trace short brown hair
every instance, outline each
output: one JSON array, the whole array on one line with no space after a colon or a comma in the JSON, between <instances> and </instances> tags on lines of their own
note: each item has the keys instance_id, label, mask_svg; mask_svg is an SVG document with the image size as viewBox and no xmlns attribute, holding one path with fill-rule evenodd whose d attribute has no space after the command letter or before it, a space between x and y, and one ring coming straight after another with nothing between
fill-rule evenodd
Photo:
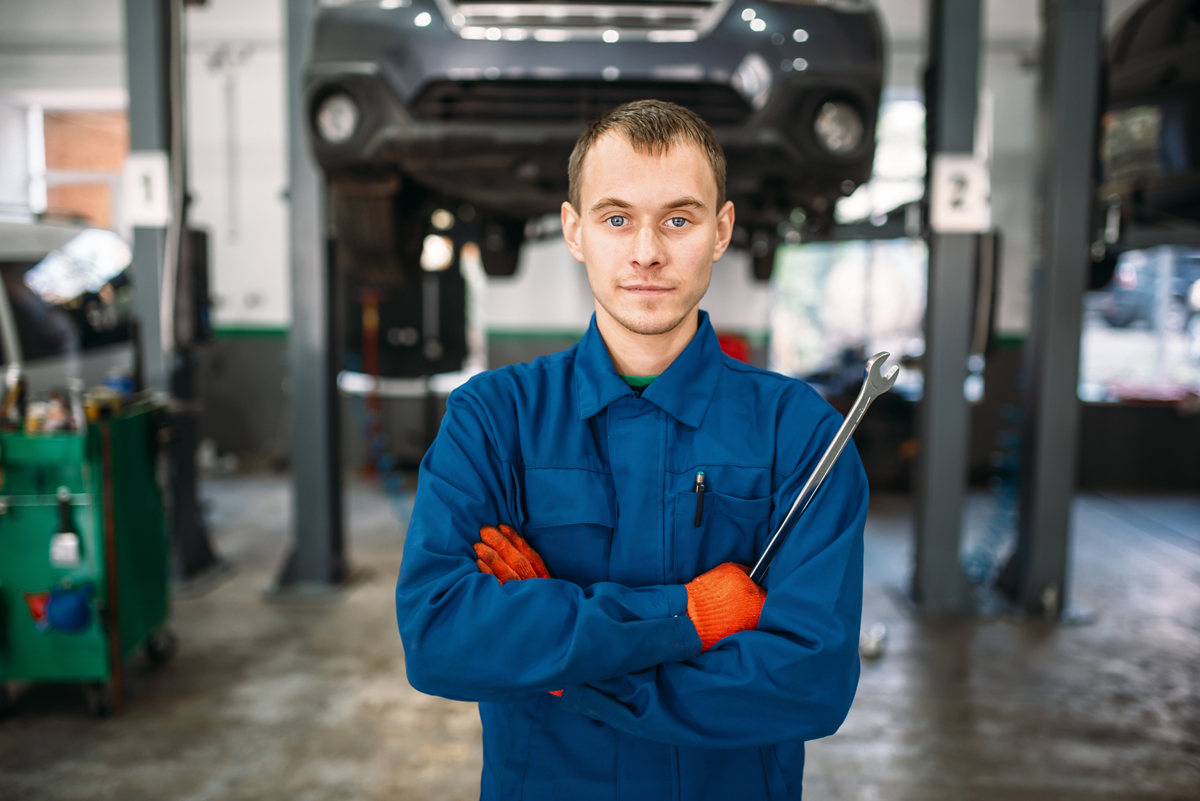
<instances>
[{"instance_id":1,"label":"short brown hair","mask_svg":"<svg viewBox=\"0 0 1200 801\"><path fill-rule=\"evenodd\" d=\"M584 160L594 143L609 130L616 130L623 134L635 150L660 155L668 151L675 142L682 140L694 143L709 158L717 190L717 213L725 202L726 162L724 152L708 124L693 111L670 102L655 100L638 100L619 106L591 123L578 140L570 157L568 169L569 185L569 199L576 212L580 211L580 190Z\"/></svg>"}]
</instances>

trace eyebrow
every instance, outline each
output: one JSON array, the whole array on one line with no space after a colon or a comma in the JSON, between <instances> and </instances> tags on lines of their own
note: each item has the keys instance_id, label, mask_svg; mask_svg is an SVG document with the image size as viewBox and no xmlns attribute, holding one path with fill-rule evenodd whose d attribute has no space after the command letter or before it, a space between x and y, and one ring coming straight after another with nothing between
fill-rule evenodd
<instances>
[{"instance_id":1,"label":"eyebrow","mask_svg":"<svg viewBox=\"0 0 1200 801\"><path fill-rule=\"evenodd\" d=\"M598 211L604 208L611 207L626 209L632 208L631 204L618 198L612 197L606 197L598 201L591 209L592 213Z\"/></svg>"},{"instance_id":2,"label":"eyebrow","mask_svg":"<svg viewBox=\"0 0 1200 801\"><path fill-rule=\"evenodd\" d=\"M602 209L611 207L623 209L631 209L633 205L626 201L613 197L607 197L601 199L591 207L591 212L596 212ZM705 209L706 205L701 201L693 197L683 197L666 204L665 208L672 209L688 208Z\"/></svg>"},{"instance_id":3,"label":"eyebrow","mask_svg":"<svg viewBox=\"0 0 1200 801\"><path fill-rule=\"evenodd\" d=\"M701 201L692 197L684 197L667 204L667 208L675 209L680 208L690 208L705 209L706 205Z\"/></svg>"}]
</instances>

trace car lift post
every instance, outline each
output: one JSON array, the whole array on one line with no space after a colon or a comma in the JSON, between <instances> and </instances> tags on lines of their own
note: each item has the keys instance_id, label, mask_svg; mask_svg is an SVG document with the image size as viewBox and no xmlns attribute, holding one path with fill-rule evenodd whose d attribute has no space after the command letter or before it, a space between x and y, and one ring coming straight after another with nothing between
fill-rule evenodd
<instances>
[{"instance_id":1,"label":"car lift post","mask_svg":"<svg viewBox=\"0 0 1200 801\"><path fill-rule=\"evenodd\" d=\"M1103 0L1043 0L1044 37L1039 104L1041 125L1040 196L1044 230L1031 282L1032 298L1031 328L1025 351L1021 479L1017 549L1000 580L1022 611L1058 619L1066 603L1071 509L1076 478L1080 408L1077 391L1084 290L1087 284L1094 198L1094 161L1099 97Z\"/></svg>"},{"instance_id":2,"label":"car lift post","mask_svg":"<svg viewBox=\"0 0 1200 801\"><path fill-rule=\"evenodd\" d=\"M275 585L267 590L267 597L325 596L337 593L348 577L344 548L338 397L336 393L335 301L337 297L328 246L325 182L310 154L306 140L307 114L304 74L317 0L286 0L287 66L290 230L292 290L292 316L288 349L292 417L293 543Z\"/></svg>"},{"instance_id":3,"label":"car lift post","mask_svg":"<svg viewBox=\"0 0 1200 801\"><path fill-rule=\"evenodd\" d=\"M178 229L173 241L165 227L134 227L132 270L134 282L138 359L142 389L170 394L174 397L171 427L174 434L169 451L168 531L171 539L173 580L183 585L205 582L227 572L227 566L212 550L197 495L195 460L197 419L194 398L195 359L192 342L177 342L174 329L168 348L162 335L162 294L167 247L174 241L176 262L183 252L179 243L186 230L186 198L174 193L186 191L183 60L183 0L124 0L130 152L163 152L168 156L173 223ZM178 304L179 292L177 285L168 302Z\"/></svg>"},{"instance_id":4,"label":"car lift post","mask_svg":"<svg viewBox=\"0 0 1200 801\"><path fill-rule=\"evenodd\" d=\"M929 239L928 301L925 321L924 392L918 412L919 451L917 469L915 558L910 600L928 614L960 614L974 611L968 583L960 565L960 536L963 523L969 414L964 394L973 310L975 306L974 281L978 244L976 233L932 233ZM936 154L972 154L974 149L981 37L981 0L930 0L929 66L926 77L927 133L931 169Z\"/></svg>"},{"instance_id":5,"label":"car lift post","mask_svg":"<svg viewBox=\"0 0 1200 801\"><path fill-rule=\"evenodd\" d=\"M166 8L160 0L125 0L125 31L130 149L132 153L151 151L170 153L170 106L168 72ZM137 343L144 389L168 392L170 380L168 361L162 349L160 305L162 273L166 241L166 227L138 227L133 228L132 268L138 327Z\"/></svg>"}]
</instances>

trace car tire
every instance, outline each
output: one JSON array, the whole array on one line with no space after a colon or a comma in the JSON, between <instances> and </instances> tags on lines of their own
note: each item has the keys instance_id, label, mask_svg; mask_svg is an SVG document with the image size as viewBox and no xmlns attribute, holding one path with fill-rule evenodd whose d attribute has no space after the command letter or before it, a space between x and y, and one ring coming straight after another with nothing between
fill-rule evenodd
<instances>
[{"instance_id":1,"label":"car tire","mask_svg":"<svg viewBox=\"0 0 1200 801\"><path fill-rule=\"evenodd\" d=\"M769 281L773 271L776 259L776 255L780 239L768 231L760 230L753 233L750 238L749 251L751 258L752 275L758 281L764 282Z\"/></svg>"},{"instance_id":2,"label":"car tire","mask_svg":"<svg viewBox=\"0 0 1200 801\"><path fill-rule=\"evenodd\" d=\"M773 249L767 253L762 255L751 255L752 265L752 273L755 280L762 282L768 282L773 272L775 261L775 252Z\"/></svg>"},{"instance_id":3,"label":"car tire","mask_svg":"<svg viewBox=\"0 0 1200 801\"><path fill-rule=\"evenodd\" d=\"M499 277L511 277L515 274L519 265L521 247L524 237L525 221L494 221L484 224L479 244L481 260L484 271L488 276Z\"/></svg>"}]
</instances>

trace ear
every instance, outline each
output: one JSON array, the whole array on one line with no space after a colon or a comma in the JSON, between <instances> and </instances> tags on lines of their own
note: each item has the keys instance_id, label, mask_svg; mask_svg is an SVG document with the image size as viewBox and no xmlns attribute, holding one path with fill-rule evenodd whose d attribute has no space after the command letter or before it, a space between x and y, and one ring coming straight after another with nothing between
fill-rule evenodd
<instances>
[{"instance_id":1,"label":"ear","mask_svg":"<svg viewBox=\"0 0 1200 801\"><path fill-rule=\"evenodd\" d=\"M734 203L727 201L717 215L716 222L717 234L713 254L713 263L719 261L728 247L732 236L735 218Z\"/></svg>"},{"instance_id":2,"label":"ear","mask_svg":"<svg viewBox=\"0 0 1200 801\"><path fill-rule=\"evenodd\" d=\"M585 263L581 239L581 222L577 213L570 201L562 203L561 210L562 232L568 249L574 258L581 263Z\"/></svg>"}]
</instances>

